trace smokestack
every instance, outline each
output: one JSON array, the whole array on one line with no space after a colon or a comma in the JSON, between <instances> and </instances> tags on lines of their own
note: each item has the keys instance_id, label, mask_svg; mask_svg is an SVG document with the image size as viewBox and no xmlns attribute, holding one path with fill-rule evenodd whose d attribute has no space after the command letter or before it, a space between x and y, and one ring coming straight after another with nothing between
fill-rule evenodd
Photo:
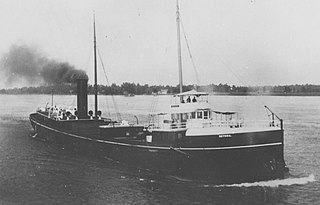
<instances>
[{"instance_id":1,"label":"smokestack","mask_svg":"<svg viewBox=\"0 0 320 205\"><path fill-rule=\"evenodd\" d=\"M76 79L77 85L77 113L78 119L84 119L88 118L88 105L87 90L87 86L88 80L87 76L81 76L83 77L79 77Z\"/></svg>"}]
</instances>

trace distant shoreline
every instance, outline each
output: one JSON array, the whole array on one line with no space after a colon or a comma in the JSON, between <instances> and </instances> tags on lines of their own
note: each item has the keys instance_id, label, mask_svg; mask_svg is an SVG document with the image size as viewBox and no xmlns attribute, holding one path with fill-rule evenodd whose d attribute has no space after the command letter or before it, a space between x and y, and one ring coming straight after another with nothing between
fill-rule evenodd
<instances>
[{"instance_id":1,"label":"distant shoreline","mask_svg":"<svg viewBox=\"0 0 320 205\"><path fill-rule=\"evenodd\" d=\"M218 85L213 84L201 86L193 85L189 85L183 86L183 91L189 91L195 89L199 91L203 91L208 93L211 95L245 96L320 96L320 85L313 85L309 84L299 85L288 85L266 86L238 86L219 83ZM101 95L122 95L130 97L136 95L173 95L180 92L179 86L161 85L153 85L143 84L145 85L125 82L120 85L114 84L109 86L105 85L98 85L98 93ZM0 89L0 94L20 95L21 94L41 94L70 95L76 95L76 85L70 83L68 84L60 84L43 86L33 87L27 87L4 89ZM93 85L88 85L88 95L95 93Z\"/></svg>"},{"instance_id":2,"label":"distant shoreline","mask_svg":"<svg viewBox=\"0 0 320 205\"><path fill-rule=\"evenodd\" d=\"M256 93L209 93L209 95L214 96L283 96L310 97L315 96L313 97L320 96L320 92L318 93L300 93L290 94L272 93L274 94ZM50 95L52 94L46 93L0 93L0 95ZM170 96L175 95L173 94L164 94L160 95L144 94L136 94L135 96ZM100 94L100 93L97 95L102 96L123 96L127 97L126 95L122 94ZM67 94L60 93L54 95L71 96L76 96L76 94ZM92 95L92 96L95 94L88 94L89 96ZM135 97L134 96L130 96L129 98L131 97Z\"/></svg>"}]
</instances>

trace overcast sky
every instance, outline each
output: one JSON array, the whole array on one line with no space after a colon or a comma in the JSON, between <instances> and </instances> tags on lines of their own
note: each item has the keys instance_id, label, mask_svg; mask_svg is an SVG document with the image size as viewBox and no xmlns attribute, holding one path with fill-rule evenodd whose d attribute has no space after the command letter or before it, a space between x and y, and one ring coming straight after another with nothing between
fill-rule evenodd
<instances>
[{"instance_id":1,"label":"overcast sky","mask_svg":"<svg viewBox=\"0 0 320 205\"><path fill-rule=\"evenodd\" d=\"M92 46L93 24L93 10L96 15L97 43L110 83L134 82L144 84L178 84L177 54L176 43L175 0L45 0L0 0L0 7L0 56L6 53L12 44L34 46L49 58L69 63L80 69L85 70L92 80L93 50ZM241 85L316 84L320 84L320 1L312 0L180 0L180 7L181 17L190 48L199 76L200 84L223 83ZM181 32L184 83L189 84L197 84L197 79L188 53L183 34ZM100 83L106 83L100 64L99 79Z\"/></svg>"}]
</instances>

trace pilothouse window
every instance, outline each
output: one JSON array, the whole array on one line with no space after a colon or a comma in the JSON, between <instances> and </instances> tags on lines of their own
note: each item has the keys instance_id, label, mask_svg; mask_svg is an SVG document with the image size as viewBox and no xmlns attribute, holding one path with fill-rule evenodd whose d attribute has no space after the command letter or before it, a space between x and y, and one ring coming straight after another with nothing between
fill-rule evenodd
<instances>
[{"instance_id":1,"label":"pilothouse window","mask_svg":"<svg viewBox=\"0 0 320 205\"><path fill-rule=\"evenodd\" d=\"M179 118L178 114L172 114L171 116L173 121L176 122L177 122Z\"/></svg>"},{"instance_id":2,"label":"pilothouse window","mask_svg":"<svg viewBox=\"0 0 320 205\"><path fill-rule=\"evenodd\" d=\"M183 113L182 116L182 120L187 120L188 118L188 117L187 113Z\"/></svg>"},{"instance_id":3,"label":"pilothouse window","mask_svg":"<svg viewBox=\"0 0 320 205\"><path fill-rule=\"evenodd\" d=\"M204 111L204 119L208 119L208 111Z\"/></svg>"},{"instance_id":4,"label":"pilothouse window","mask_svg":"<svg viewBox=\"0 0 320 205\"><path fill-rule=\"evenodd\" d=\"M202 119L202 112L197 112L197 119Z\"/></svg>"}]
</instances>

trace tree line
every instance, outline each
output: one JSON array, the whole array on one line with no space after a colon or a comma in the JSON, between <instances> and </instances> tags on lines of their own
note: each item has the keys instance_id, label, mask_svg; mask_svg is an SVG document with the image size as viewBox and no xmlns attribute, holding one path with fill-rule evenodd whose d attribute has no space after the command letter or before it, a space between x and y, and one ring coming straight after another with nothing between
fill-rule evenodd
<instances>
[{"instance_id":1,"label":"tree line","mask_svg":"<svg viewBox=\"0 0 320 205\"><path fill-rule=\"evenodd\" d=\"M213 84L201 86L189 85L183 86L183 91L188 91L194 89L200 91L204 91L210 93L228 95L308 95L310 96L315 95L320 96L320 85L305 84L301 85L288 85L266 86L240 86L224 84L221 83L217 85ZM175 94L179 93L179 85L174 86L166 85L150 85L146 84L142 85L138 83L123 82L120 86L114 83L109 86L105 85L98 85L98 93L101 95L121 95L128 94L141 95L164 94ZM29 87L16 88L4 89L0 89L0 94L51 94L52 92L55 94L69 95L73 95L77 93L76 84L60 84L47 86ZM94 89L93 85L88 85L88 94L94 94Z\"/></svg>"}]
</instances>

